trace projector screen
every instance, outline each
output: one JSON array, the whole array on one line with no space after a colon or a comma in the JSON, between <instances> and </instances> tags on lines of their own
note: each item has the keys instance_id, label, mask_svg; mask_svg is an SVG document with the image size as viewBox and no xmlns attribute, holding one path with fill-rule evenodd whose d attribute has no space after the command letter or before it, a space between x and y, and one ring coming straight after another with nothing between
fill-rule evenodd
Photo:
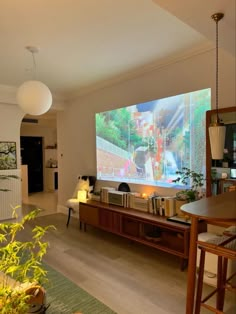
<instances>
[{"instance_id":1,"label":"projector screen","mask_svg":"<svg viewBox=\"0 0 236 314\"><path fill-rule=\"evenodd\" d=\"M103 180L141 184L165 187L180 187L171 181L177 178L176 171L184 167L190 168L195 171L205 173L205 112L211 109L211 91L209 87L208 89L188 93L138 104L96 114L96 146L97 168L97 179Z\"/></svg>"}]
</instances>

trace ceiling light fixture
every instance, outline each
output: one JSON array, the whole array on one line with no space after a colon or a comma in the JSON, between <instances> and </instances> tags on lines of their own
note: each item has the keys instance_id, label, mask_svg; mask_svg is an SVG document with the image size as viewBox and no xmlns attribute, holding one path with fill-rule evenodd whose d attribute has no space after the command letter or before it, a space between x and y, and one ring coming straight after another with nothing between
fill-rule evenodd
<instances>
[{"instance_id":1,"label":"ceiling light fixture","mask_svg":"<svg viewBox=\"0 0 236 314\"><path fill-rule=\"evenodd\" d=\"M35 79L36 75L36 70L35 53L39 53L39 49L37 47L29 46L24 47L32 54L33 62L33 71L34 75L33 79L25 82L18 88L17 95L17 101L20 108L26 113L32 115L39 115L43 114L49 110L52 104L52 95L48 87L42 82Z\"/></svg>"},{"instance_id":2,"label":"ceiling light fixture","mask_svg":"<svg viewBox=\"0 0 236 314\"><path fill-rule=\"evenodd\" d=\"M209 132L211 151L212 159L216 160L220 160L223 159L224 148L225 140L225 136L226 128L219 118L218 103L218 80L219 82L218 76L219 72L218 65L218 22L224 17L224 13L216 13L211 16L211 17L216 23L216 100L215 98L216 106L216 120L211 124L209 128Z\"/></svg>"}]
</instances>

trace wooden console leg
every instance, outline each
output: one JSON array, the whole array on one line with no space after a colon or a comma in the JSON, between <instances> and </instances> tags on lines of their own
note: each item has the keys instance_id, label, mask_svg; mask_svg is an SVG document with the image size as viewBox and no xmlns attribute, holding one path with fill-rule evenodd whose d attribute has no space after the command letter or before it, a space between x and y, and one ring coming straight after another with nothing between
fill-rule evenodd
<instances>
[{"instance_id":1,"label":"wooden console leg","mask_svg":"<svg viewBox=\"0 0 236 314\"><path fill-rule=\"evenodd\" d=\"M188 260L184 258L181 258L180 266L180 270L183 271L184 271L187 266L188 262Z\"/></svg>"}]
</instances>

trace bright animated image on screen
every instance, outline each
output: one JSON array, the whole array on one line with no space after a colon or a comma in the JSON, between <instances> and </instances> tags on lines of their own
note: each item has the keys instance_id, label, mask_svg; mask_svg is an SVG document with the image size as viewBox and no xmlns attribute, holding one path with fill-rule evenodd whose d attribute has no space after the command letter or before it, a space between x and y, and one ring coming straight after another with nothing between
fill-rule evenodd
<instances>
[{"instance_id":1,"label":"bright animated image on screen","mask_svg":"<svg viewBox=\"0 0 236 314\"><path fill-rule=\"evenodd\" d=\"M184 167L190 168L195 171L205 173L205 112L211 109L211 89L202 90L138 104L96 114L96 143L97 165L97 179L110 181L125 182L149 185L167 187L179 187L171 181L177 177L176 171Z\"/></svg>"}]
</instances>

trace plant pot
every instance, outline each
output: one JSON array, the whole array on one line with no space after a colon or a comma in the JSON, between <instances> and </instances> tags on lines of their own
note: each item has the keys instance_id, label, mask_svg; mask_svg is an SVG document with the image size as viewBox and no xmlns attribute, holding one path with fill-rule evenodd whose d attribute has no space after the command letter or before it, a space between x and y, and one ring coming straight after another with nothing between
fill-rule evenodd
<instances>
[{"instance_id":1,"label":"plant pot","mask_svg":"<svg viewBox=\"0 0 236 314\"><path fill-rule=\"evenodd\" d=\"M30 297L28 301L28 302L30 305L29 309L27 313L34 313L41 314L46 313L46 311L49 306L50 305L46 306L46 295L45 291L43 287L39 285L29 287L26 291L26 294L31 296Z\"/></svg>"},{"instance_id":2,"label":"plant pot","mask_svg":"<svg viewBox=\"0 0 236 314\"><path fill-rule=\"evenodd\" d=\"M180 217L184 217L185 215L181 210L181 208L183 205L188 203L188 201L186 200L182 200L176 199L175 206L176 210L176 214Z\"/></svg>"},{"instance_id":3,"label":"plant pot","mask_svg":"<svg viewBox=\"0 0 236 314\"><path fill-rule=\"evenodd\" d=\"M41 304L43 305L39 304L31 304L30 308L27 313L28 314L45 314L47 309L48 309L49 305L45 306L47 305Z\"/></svg>"}]
</instances>

